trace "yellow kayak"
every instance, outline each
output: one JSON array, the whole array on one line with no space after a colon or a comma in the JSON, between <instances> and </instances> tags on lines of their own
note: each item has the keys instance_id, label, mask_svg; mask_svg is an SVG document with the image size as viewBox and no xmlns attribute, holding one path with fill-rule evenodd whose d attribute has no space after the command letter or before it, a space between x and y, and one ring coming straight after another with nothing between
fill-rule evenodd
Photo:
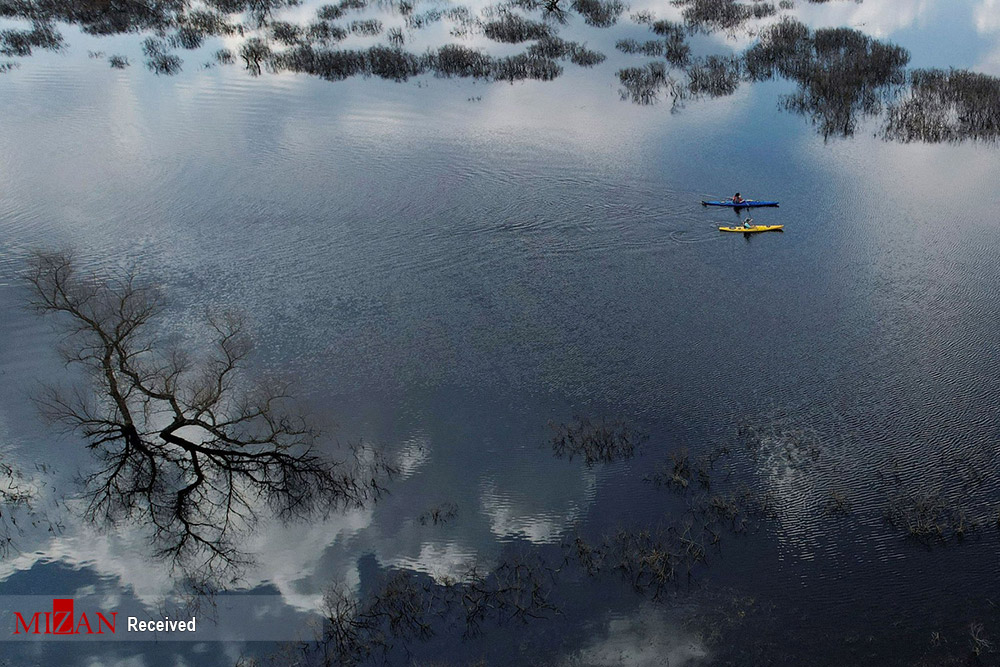
<instances>
[{"instance_id":1,"label":"yellow kayak","mask_svg":"<svg viewBox=\"0 0 1000 667\"><path fill-rule=\"evenodd\" d=\"M719 227L719 230L725 232L752 233L774 231L780 231L783 229L783 225L753 225L755 226L745 227L741 226L737 227Z\"/></svg>"}]
</instances>

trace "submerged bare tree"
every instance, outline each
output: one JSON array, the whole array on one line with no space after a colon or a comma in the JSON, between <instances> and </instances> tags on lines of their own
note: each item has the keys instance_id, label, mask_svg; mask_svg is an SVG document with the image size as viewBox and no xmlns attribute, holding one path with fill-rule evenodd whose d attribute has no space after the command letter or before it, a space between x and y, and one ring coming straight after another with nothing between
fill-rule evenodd
<instances>
[{"instance_id":1,"label":"submerged bare tree","mask_svg":"<svg viewBox=\"0 0 1000 667\"><path fill-rule=\"evenodd\" d=\"M16 550L14 542L15 535L20 532L21 527L18 522L18 516L27 517L33 525L37 525L40 517L34 516L34 506L36 498L36 494L31 481L27 479L21 471L6 462L0 461L0 559L8 556L11 552ZM54 530L56 525L49 523L50 530Z\"/></svg>"},{"instance_id":2,"label":"submerged bare tree","mask_svg":"<svg viewBox=\"0 0 1000 667\"><path fill-rule=\"evenodd\" d=\"M265 509L284 519L293 519L315 511L364 505L382 493L381 474L392 471L378 456L355 453L355 465L322 457L313 447L317 433L287 408L289 394L286 382L251 382L241 370L252 348L243 318L231 313L207 318L213 343L200 359L157 340L157 320L165 313L163 296L131 271L110 277L80 275L67 255L36 253L27 279L33 291L32 305L41 313L58 315L66 336L63 352L68 363L84 368L89 382L70 391L49 388L37 399L47 417L82 435L103 464L86 479L87 518L106 525L126 521L150 525L157 556L208 575L231 574L248 560L238 547L238 537L253 525Z\"/></svg>"}]
</instances>

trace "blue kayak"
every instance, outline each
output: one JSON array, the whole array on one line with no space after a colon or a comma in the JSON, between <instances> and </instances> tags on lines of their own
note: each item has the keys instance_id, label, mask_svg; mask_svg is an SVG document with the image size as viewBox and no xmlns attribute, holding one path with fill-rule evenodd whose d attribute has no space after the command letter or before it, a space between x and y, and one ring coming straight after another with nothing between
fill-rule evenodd
<instances>
[{"instance_id":1,"label":"blue kayak","mask_svg":"<svg viewBox=\"0 0 1000 667\"><path fill-rule=\"evenodd\" d=\"M778 206L780 202L774 201L745 200L737 204L729 200L724 200L722 201L702 201L701 203L706 206L718 206L738 208L761 207Z\"/></svg>"}]
</instances>

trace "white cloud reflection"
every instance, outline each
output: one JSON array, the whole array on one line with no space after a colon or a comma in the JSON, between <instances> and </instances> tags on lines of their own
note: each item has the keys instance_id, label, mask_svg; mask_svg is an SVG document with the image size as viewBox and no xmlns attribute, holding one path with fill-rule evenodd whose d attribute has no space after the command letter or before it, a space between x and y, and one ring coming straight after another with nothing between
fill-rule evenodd
<instances>
[{"instance_id":1,"label":"white cloud reflection","mask_svg":"<svg viewBox=\"0 0 1000 667\"><path fill-rule=\"evenodd\" d=\"M565 659L562 664L566 667L659 667L665 665L672 667L689 667L706 663L709 654L696 635L684 629L678 616L646 604L633 616L625 617L616 615L609 618L604 635Z\"/></svg>"}]
</instances>

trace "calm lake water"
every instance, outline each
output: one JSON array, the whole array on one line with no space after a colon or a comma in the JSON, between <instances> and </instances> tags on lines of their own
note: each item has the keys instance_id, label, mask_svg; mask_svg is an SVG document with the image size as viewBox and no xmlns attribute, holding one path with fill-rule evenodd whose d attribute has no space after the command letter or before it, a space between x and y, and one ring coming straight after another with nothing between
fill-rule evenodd
<instances>
[{"instance_id":1,"label":"calm lake water","mask_svg":"<svg viewBox=\"0 0 1000 667\"><path fill-rule=\"evenodd\" d=\"M0 438L6 457L40 484L41 505L62 524L55 533L27 527L0 566L0 594L75 595L79 599L156 601L176 583L165 565L153 559L140 531L98 532L56 500L80 492L77 477L95 464L82 442L43 423L29 397L41 384L66 378L51 323L24 309L28 293L18 279L31 248L72 248L85 267L106 271L135 264L170 300L167 333L194 346L205 310L232 307L248 312L257 346L252 369L293 378L299 400L326 434L325 448L361 441L382 447L403 470L374 508L290 525L267 524L248 538L257 561L238 588L282 596L290 611L315 609L330 584L342 583L362 597L386 571L407 569L441 583L479 562L486 571L514 554L562 566L572 539L676 525L693 497L643 480L682 448L695 457L729 445L729 479L770 500L772 510L708 548L708 557L655 600L610 569L592 578L569 563L551 581L559 611L542 620L487 625L475 638L443 624L433 639L393 649L388 662L586 665L819 664L943 664L972 656L974 623L991 643L1000 641L997 438L1000 433L1000 229L996 205L1000 158L995 144L896 144L877 137L878 121L863 118L853 138L822 138L808 119L778 108L791 83L743 84L733 96L689 102L678 111L619 100L616 69L648 60L614 52L615 39L649 33L625 18L607 32L576 23L565 30L610 58L591 70L569 66L555 82L477 83L420 76L405 83L357 79L334 83L290 73L251 78L240 67L200 69L197 55L173 78L147 72L135 36L95 38L66 27L67 51L36 54L0 77ZM810 26L845 25L909 49L912 67L961 67L1000 75L1000 20L994 3L866 2L795 9ZM235 641L219 649L201 644L0 644L11 664L232 664L241 651L263 654L271 647ZM579 418L621 419L648 436L635 459L591 466L551 455L552 426ZM978 528L924 545L885 520L893 501L933 496ZM716 231L740 218L699 204L738 191L782 203L753 213L757 223L786 225L783 233L745 237ZM742 33L696 37L700 52L742 49L753 39ZM133 67L114 71L87 50L130 54ZM750 454L738 434L748 424L769 432ZM445 502L456 515L438 526L418 518ZM661 16L679 16L679 8L649 6Z\"/></svg>"}]
</instances>

